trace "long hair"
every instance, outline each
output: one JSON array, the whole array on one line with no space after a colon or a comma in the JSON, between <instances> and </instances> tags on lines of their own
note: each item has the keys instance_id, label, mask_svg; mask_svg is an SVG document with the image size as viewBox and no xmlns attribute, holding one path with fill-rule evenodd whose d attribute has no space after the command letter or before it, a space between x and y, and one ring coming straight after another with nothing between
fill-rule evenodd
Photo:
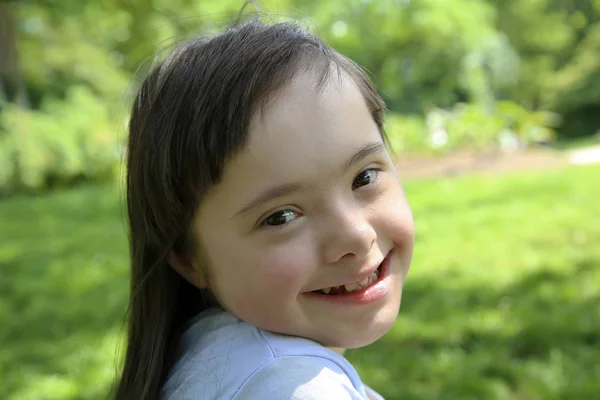
<instances>
[{"instance_id":1,"label":"long hair","mask_svg":"<svg viewBox=\"0 0 600 400\"><path fill-rule=\"evenodd\" d=\"M167 257L170 251L201 259L201 253L195 249L192 223L195 211L209 189L220 181L225 163L246 145L248 138L248 127L251 116L267 106L268 101L301 70L316 72L320 86L335 72L349 76L359 87L371 114L385 140L383 129L384 103L360 67L332 49L316 37L295 23L266 24L253 20L231 28L212 38L194 38L179 46L146 77L135 99L130 119L127 154L126 198L128 215L131 274L127 345L122 373L115 393L118 400L145 399L160 399L162 388L173 364L176 347L186 321L206 308L218 305L208 289L201 290L188 283L167 264Z\"/></svg>"}]
</instances>

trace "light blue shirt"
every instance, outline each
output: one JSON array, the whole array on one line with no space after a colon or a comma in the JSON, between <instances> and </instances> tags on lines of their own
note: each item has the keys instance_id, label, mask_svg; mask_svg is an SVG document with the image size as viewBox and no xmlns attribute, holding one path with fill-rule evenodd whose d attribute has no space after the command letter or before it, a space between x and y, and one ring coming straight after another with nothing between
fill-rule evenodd
<instances>
[{"instance_id":1,"label":"light blue shirt","mask_svg":"<svg viewBox=\"0 0 600 400\"><path fill-rule=\"evenodd\" d=\"M177 360L163 389L165 400L326 400L361 400L384 399L363 384L354 368L344 357L311 340L272 333L243 322L230 313L217 309L210 309L198 315L181 338Z\"/></svg>"}]
</instances>

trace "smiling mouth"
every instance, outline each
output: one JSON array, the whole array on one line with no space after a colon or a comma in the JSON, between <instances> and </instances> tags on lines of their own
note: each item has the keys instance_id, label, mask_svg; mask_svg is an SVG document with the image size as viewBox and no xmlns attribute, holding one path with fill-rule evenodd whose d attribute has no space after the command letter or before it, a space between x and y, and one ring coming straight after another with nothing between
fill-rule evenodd
<instances>
[{"instance_id":1,"label":"smiling mouth","mask_svg":"<svg viewBox=\"0 0 600 400\"><path fill-rule=\"evenodd\" d=\"M359 291L369 287L378 281L380 275L380 271L383 263L383 261L379 266L370 276L359 282L338 286L331 287L318 290L314 291L316 293L328 295L339 295Z\"/></svg>"}]
</instances>

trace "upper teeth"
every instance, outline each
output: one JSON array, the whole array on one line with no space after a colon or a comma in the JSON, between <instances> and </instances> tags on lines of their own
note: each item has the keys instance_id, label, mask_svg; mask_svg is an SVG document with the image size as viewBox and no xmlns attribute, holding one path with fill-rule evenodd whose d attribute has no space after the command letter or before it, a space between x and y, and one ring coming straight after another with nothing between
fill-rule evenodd
<instances>
[{"instance_id":1,"label":"upper teeth","mask_svg":"<svg viewBox=\"0 0 600 400\"><path fill-rule=\"evenodd\" d=\"M367 287L377 281L378 277L378 272L376 269L370 276L359 282L344 285L346 292L351 292ZM325 294L329 294L335 287L331 287L320 290Z\"/></svg>"}]
</instances>

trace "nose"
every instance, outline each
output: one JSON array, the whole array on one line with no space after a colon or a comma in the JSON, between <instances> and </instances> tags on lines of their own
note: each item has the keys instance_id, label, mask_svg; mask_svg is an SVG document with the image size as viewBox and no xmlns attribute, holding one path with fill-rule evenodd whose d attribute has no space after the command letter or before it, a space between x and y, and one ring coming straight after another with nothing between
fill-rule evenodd
<instances>
[{"instance_id":1,"label":"nose","mask_svg":"<svg viewBox=\"0 0 600 400\"><path fill-rule=\"evenodd\" d=\"M360 260L366 258L377 239L377 233L369 220L367 211L363 209L350 207L338 207L329 213L329 218L324 219L322 228L324 232L322 243L322 252L325 262L329 264L335 263L343 259L355 258Z\"/></svg>"}]
</instances>

